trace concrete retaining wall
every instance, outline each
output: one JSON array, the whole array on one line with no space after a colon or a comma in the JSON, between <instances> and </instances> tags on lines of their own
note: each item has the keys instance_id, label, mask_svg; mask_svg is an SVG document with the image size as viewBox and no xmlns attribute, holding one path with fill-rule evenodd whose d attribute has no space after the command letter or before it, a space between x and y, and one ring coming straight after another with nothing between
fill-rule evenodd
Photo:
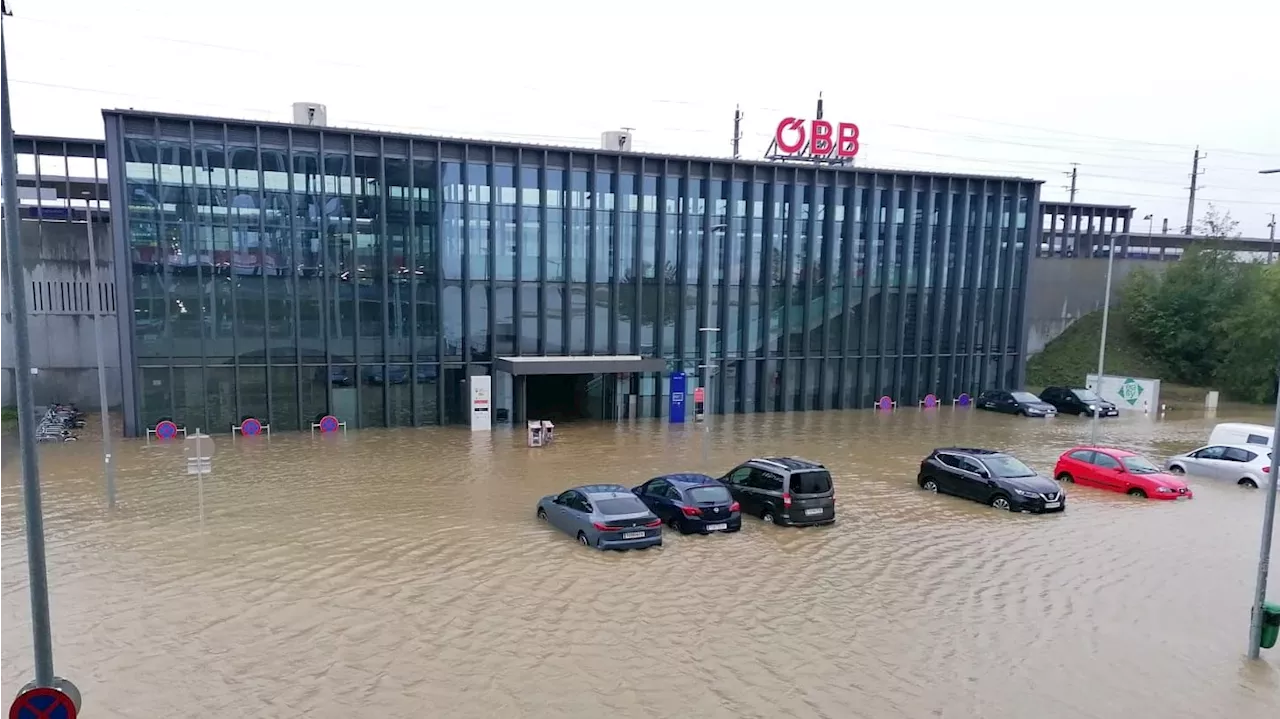
<instances>
[{"instance_id":1,"label":"concrete retaining wall","mask_svg":"<svg viewBox=\"0 0 1280 719\"><path fill-rule=\"evenodd\" d=\"M23 249L24 276L21 285L28 303L32 362L39 372L33 379L34 400L38 406L55 402L72 402L84 409L100 408L94 324L96 312L100 318L109 405L116 406L122 401L115 284L110 266L110 225L99 221L94 226L96 251L99 259L99 283L93 283L89 261L85 224L76 223L24 220L20 224ZM2 399L4 407L16 404L11 315L8 311L9 284L7 275L3 279L4 310L1 330L5 338L0 364L3 368Z\"/></svg>"},{"instance_id":2,"label":"concrete retaining wall","mask_svg":"<svg viewBox=\"0 0 1280 719\"><path fill-rule=\"evenodd\" d=\"M1105 296L1107 264L1106 259L1086 258L1034 257L1031 261L1026 319L1029 331L1027 355L1032 356L1043 350L1046 344L1058 336L1081 316L1102 308ZM1163 272L1170 263L1153 260L1117 259L1114 261L1111 304L1113 308L1117 303L1125 278L1139 267L1155 272Z\"/></svg>"}]
</instances>

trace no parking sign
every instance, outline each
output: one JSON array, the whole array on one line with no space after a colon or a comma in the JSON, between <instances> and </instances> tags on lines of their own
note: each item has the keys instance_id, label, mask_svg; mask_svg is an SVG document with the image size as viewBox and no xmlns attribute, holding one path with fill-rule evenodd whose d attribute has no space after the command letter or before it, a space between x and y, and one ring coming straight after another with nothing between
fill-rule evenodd
<instances>
[{"instance_id":1,"label":"no parking sign","mask_svg":"<svg viewBox=\"0 0 1280 719\"><path fill-rule=\"evenodd\" d=\"M9 711L9 719L75 719L77 712L73 699L67 694L51 687L35 687L22 692L15 700Z\"/></svg>"}]
</instances>

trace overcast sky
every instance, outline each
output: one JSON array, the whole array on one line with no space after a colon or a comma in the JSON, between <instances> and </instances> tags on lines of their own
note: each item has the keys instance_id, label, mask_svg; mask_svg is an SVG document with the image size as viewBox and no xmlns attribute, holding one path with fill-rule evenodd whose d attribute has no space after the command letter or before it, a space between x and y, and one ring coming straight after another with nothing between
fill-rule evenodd
<instances>
[{"instance_id":1,"label":"overcast sky","mask_svg":"<svg viewBox=\"0 0 1280 719\"><path fill-rule=\"evenodd\" d=\"M827 119L857 122L862 133L861 165L1012 175L1044 180L1043 198L1064 200L1071 163L1079 163L1078 201L1134 205L1136 231L1145 231L1148 212L1176 229L1185 223L1188 177L1196 144L1206 153L1197 217L1212 202L1234 215L1246 236L1266 236L1270 212L1280 212L1280 175L1259 176L1257 169L1280 167L1280 2L1226 0L1180 5L1166 2L908 2L899 11L859 9L868 3L825 0L746 2L645 0L630 3L492 0L486 3L374 0L222 0L218 3L142 0L16 0L6 28L15 129L18 133L101 137L103 106L285 121L295 100L326 103L331 125L594 147L603 130L635 127L637 150L728 156L735 103L745 112L743 155L759 158L782 116L811 117L818 92L825 94Z\"/></svg>"}]
</instances>

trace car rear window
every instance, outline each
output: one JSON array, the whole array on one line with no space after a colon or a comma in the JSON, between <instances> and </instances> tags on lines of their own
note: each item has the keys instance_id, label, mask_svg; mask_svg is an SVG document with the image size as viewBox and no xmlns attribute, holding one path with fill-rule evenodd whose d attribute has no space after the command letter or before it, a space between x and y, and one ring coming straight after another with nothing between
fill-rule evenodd
<instances>
[{"instance_id":1,"label":"car rear window","mask_svg":"<svg viewBox=\"0 0 1280 719\"><path fill-rule=\"evenodd\" d=\"M630 497L623 497L619 498L603 499L595 502L595 509L600 513L606 515L620 515L641 513L647 511L647 507L638 498Z\"/></svg>"},{"instance_id":2,"label":"car rear window","mask_svg":"<svg viewBox=\"0 0 1280 719\"><path fill-rule=\"evenodd\" d=\"M731 496L729 492L726 488L717 486L701 486L691 488L688 492L690 499L694 502L700 503L721 502L727 502L731 500Z\"/></svg>"},{"instance_id":3,"label":"car rear window","mask_svg":"<svg viewBox=\"0 0 1280 719\"><path fill-rule=\"evenodd\" d=\"M825 493L832 490L832 483L830 474L826 471L811 471L791 475L790 483L790 493L800 495Z\"/></svg>"}]
</instances>

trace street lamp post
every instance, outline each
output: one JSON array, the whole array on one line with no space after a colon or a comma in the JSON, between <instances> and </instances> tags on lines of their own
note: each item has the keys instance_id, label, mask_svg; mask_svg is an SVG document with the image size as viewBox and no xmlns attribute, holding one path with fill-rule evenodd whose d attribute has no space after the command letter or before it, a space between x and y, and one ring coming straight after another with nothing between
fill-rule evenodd
<instances>
[{"instance_id":1,"label":"street lamp post","mask_svg":"<svg viewBox=\"0 0 1280 719\"><path fill-rule=\"evenodd\" d=\"M1280 382L1277 386L1277 405L1274 423L1270 465L1258 564L1254 599L1252 610L1248 655L1249 659L1258 659L1260 655L1263 612L1263 606L1266 598L1270 556L1274 527L1277 493L1277 486L1280 482L1277 473L1280 469ZM1268 170L1261 170L1260 174L1280 174L1280 168ZM1280 364L1276 367L1280 372Z\"/></svg>"},{"instance_id":2,"label":"street lamp post","mask_svg":"<svg viewBox=\"0 0 1280 719\"><path fill-rule=\"evenodd\" d=\"M90 309L94 315L94 330L102 429L104 482L107 506L113 509L115 505L115 481L112 454L108 399L104 361L103 337L101 325L105 316L104 308L94 305L95 295L100 303L101 296L93 226L93 209L86 198L86 232L90 265L91 280L94 290L90 298ZM99 200L97 209L101 210L101 205Z\"/></svg>"},{"instance_id":3,"label":"street lamp post","mask_svg":"<svg viewBox=\"0 0 1280 719\"><path fill-rule=\"evenodd\" d=\"M0 141L3 151L3 196L5 248L4 258L8 268L8 284L13 330L11 339L15 352L15 381L18 406L21 464L34 654L35 686L54 687L56 679L53 666L46 556L40 480L35 440L35 414L31 381L33 370L29 338L27 299L23 275L22 246L19 235L19 206L16 178L17 171L7 71L7 55L3 39L3 17L11 13L6 5L0 11Z\"/></svg>"},{"instance_id":4,"label":"street lamp post","mask_svg":"<svg viewBox=\"0 0 1280 719\"><path fill-rule=\"evenodd\" d=\"M709 419L711 400L709 389L711 374L711 339L712 333L721 331L719 327L712 327L711 306L710 298L711 290L710 276L713 268L708 265L704 273L703 288L703 315L705 326L699 328L702 344L702 360L699 367L700 371L699 387L703 395L702 412L699 418L703 423L703 460L709 460ZM729 225L721 223L711 227L710 232L724 233ZM704 259L709 263L710 255Z\"/></svg>"},{"instance_id":5,"label":"street lamp post","mask_svg":"<svg viewBox=\"0 0 1280 719\"><path fill-rule=\"evenodd\" d=\"M1113 272L1114 254L1114 237L1108 236L1108 258L1101 333L1099 350L1096 388L1095 392L1100 400L1103 383L1103 375L1109 316L1109 310ZM1100 420L1100 416L1102 409L1101 402L1097 400L1094 404L1094 414L1091 426L1091 446L1097 446Z\"/></svg>"}]
</instances>

